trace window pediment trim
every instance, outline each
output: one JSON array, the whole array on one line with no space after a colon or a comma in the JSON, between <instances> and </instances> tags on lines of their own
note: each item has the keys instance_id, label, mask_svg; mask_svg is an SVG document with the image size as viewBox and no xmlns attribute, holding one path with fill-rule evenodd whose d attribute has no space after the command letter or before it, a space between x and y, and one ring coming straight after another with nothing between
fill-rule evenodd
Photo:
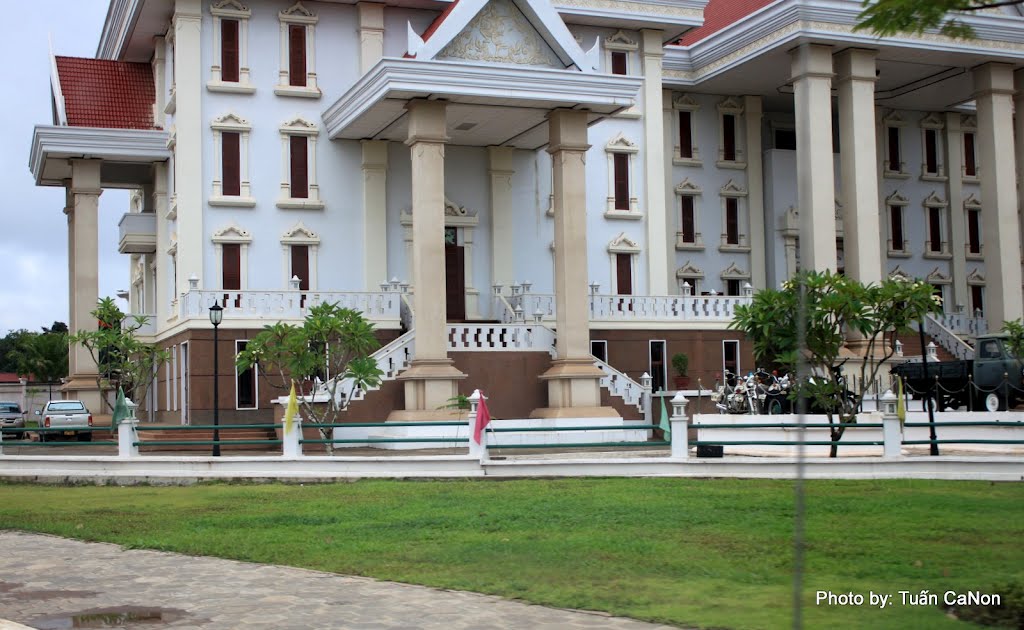
<instances>
[{"instance_id":1,"label":"window pediment trim","mask_svg":"<svg viewBox=\"0 0 1024 630\"><path fill-rule=\"evenodd\" d=\"M222 131L251 131L252 127L250 122L234 112L229 112L214 119L211 125L211 129Z\"/></svg>"},{"instance_id":2,"label":"window pediment trim","mask_svg":"<svg viewBox=\"0 0 1024 630\"><path fill-rule=\"evenodd\" d=\"M720 195L723 197L747 197L747 190L741 187L734 182L731 178L720 190Z\"/></svg>"},{"instance_id":3,"label":"window pediment trim","mask_svg":"<svg viewBox=\"0 0 1024 630\"><path fill-rule=\"evenodd\" d=\"M734 262L721 272L720 277L725 280L730 279L750 279L750 273L738 268L735 262Z\"/></svg>"},{"instance_id":4,"label":"window pediment trim","mask_svg":"<svg viewBox=\"0 0 1024 630\"><path fill-rule=\"evenodd\" d=\"M293 227L283 233L281 237L281 243L285 245L308 245L315 246L320 244L320 239L319 235L308 228L300 221L296 223Z\"/></svg>"},{"instance_id":5,"label":"window pediment trim","mask_svg":"<svg viewBox=\"0 0 1024 630\"><path fill-rule=\"evenodd\" d=\"M933 111L920 120L920 127L924 129L931 129L940 130L944 128L945 122L943 118L938 114Z\"/></svg>"},{"instance_id":6,"label":"window pediment trim","mask_svg":"<svg viewBox=\"0 0 1024 630\"><path fill-rule=\"evenodd\" d=\"M935 191L932 191L928 197L923 200L922 206L926 208L946 208L948 205L947 201L939 197Z\"/></svg>"},{"instance_id":7,"label":"window pediment trim","mask_svg":"<svg viewBox=\"0 0 1024 630\"><path fill-rule=\"evenodd\" d=\"M288 23L315 24L318 22L318 16L307 8L299 1L287 9L283 10L279 13L280 21Z\"/></svg>"},{"instance_id":8,"label":"window pediment trim","mask_svg":"<svg viewBox=\"0 0 1024 630\"><path fill-rule=\"evenodd\" d=\"M280 126L280 132L289 135L294 135L317 136L321 133L318 124L300 116L292 119L284 123Z\"/></svg>"},{"instance_id":9,"label":"window pediment trim","mask_svg":"<svg viewBox=\"0 0 1024 630\"><path fill-rule=\"evenodd\" d=\"M739 115L744 112L744 107L741 101L734 97L728 97L716 105L717 109L720 114L728 114Z\"/></svg>"},{"instance_id":10,"label":"window pediment trim","mask_svg":"<svg viewBox=\"0 0 1024 630\"><path fill-rule=\"evenodd\" d=\"M215 243L251 243L252 240L251 233L234 223L232 223L214 232L211 240Z\"/></svg>"},{"instance_id":11,"label":"window pediment trim","mask_svg":"<svg viewBox=\"0 0 1024 630\"><path fill-rule=\"evenodd\" d=\"M613 153L638 153L638 145L625 137L623 133L620 132L605 145L606 152Z\"/></svg>"},{"instance_id":12,"label":"window pediment trim","mask_svg":"<svg viewBox=\"0 0 1024 630\"><path fill-rule=\"evenodd\" d=\"M976 210L981 210L982 206L981 202L977 199L972 192L968 197L964 199L963 205L965 209Z\"/></svg>"},{"instance_id":13,"label":"window pediment trim","mask_svg":"<svg viewBox=\"0 0 1024 630\"><path fill-rule=\"evenodd\" d=\"M695 196L702 195L703 189L693 182L688 177L676 186L674 190L677 195Z\"/></svg>"},{"instance_id":14,"label":"window pediment trim","mask_svg":"<svg viewBox=\"0 0 1024 630\"><path fill-rule=\"evenodd\" d=\"M247 19L251 17L251 9L250 9L237 0L221 0L210 5L210 12L213 16L240 19Z\"/></svg>"},{"instance_id":15,"label":"window pediment trim","mask_svg":"<svg viewBox=\"0 0 1024 630\"><path fill-rule=\"evenodd\" d=\"M903 127L908 125L908 122L901 112L894 110L888 113L882 120L885 126L890 127Z\"/></svg>"},{"instance_id":16,"label":"window pediment trim","mask_svg":"<svg viewBox=\"0 0 1024 630\"><path fill-rule=\"evenodd\" d=\"M986 283L984 275L976 268L969 274L967 276L966 280L968 285L982 286Z\"/></svg>"},{"instance_id":17,"label":"window pediment trim","mask_svg":"<svg viewBox=\"0 0 1024 630\"><path fill-rule=\"evenodd\" d=\"M626 35L621 29L604 40L605 48L609 50L622 51L636 51L639 47L637 42Z\"/></svg>"},{"instance_id":18,"label":"window pediment trim","mask_svg":"<svg viewBox=\"0 0 1024 630\"><path fill-rule=\"evenodd\" d=\"M885 199L886 205L901 206L905 206L909 205L909 199L903 195L899 191L895 191Z\"/></svg>"},{"instance_id":19,"label":"window pediment trim","mask_svg":"<svg viewBox=\"0 0 1024 630\"><path fill-rule=\"evenodd\" d=\"M682 267L679 268L676 272L677 279L695 278L700 279L704 278L705 275L703 270L692 263L691 261L687 260Z\"/></svg>"},{"instance_id":20,"label":"window pediment trim","mask_svg":"<svg viewBox=\"0 0 1024 630\"><path fill-rule=\"evenodd\" d=\"M944 273L937 267L927 275L927 281L932 284L951 284L951 277L947 274Z\"/></svg>"},{"instance_id":21,"label":"window pediment trim","mask_svg":"<svg viewBox=\"0 0 1024 630\"><path fill-rule=\"evenodd\" d=\"M620 253L629 254L637 254L642 250L637 243L631 239L623 232L609 242L607 249L608 252L614 254Z\"/></svg>"},{"instance_id":22,"label":"window pediment trim","mask_svg":"<svg viewBox=\"0 0 1024 630\"><path fill-rule=\"evenodd\" d=\"M961 131L974 132L977 130L977 120L976 116L972 115L965 115L967 114L961 116Z\"/></svg>"},{"instance_id":23,"label":"window pediment trim","mask_svg":"<svg viewBox=\"0 0 1024 630\"><path fill-rule=\"evenodd\" d=\"M682 111L696 112L700 110L701 108L700 104L695 100L694 100L690 94L681 94L673 98L672 105L674 109Z\"/></svg>"},{"instance_id":24,"label":"window pediment trim","mask_svg":"<svg viewBox=\"0 0 1024 630\"><path fill-rule=\"evenodd\" d=\"M906 272L898 265L888 273L888 278L891 280L896 280L906 282L910 282L915 279Z\"/></svg>"}]
</instances>

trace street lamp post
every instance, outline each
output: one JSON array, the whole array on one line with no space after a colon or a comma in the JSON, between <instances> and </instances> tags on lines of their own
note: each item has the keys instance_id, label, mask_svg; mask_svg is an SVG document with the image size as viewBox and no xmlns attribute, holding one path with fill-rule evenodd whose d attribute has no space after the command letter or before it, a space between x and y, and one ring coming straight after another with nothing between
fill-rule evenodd
<instances>
[{"instance_id":1,"label":"street lamp post","mask_svg":"<svg viewBox=\"0 0 1024 630\"><path fill-rule=\"evenodd\" d=\"M223 317L223 309L219 304L215 303L209 310L209 317L214 331L213 340L214 344L213 361L213 423L214 427L213 434L213 441L212 456L216 457L220 457L219 428L219 396L218 333L218 329Z\"/></svg>"}]
</instances>

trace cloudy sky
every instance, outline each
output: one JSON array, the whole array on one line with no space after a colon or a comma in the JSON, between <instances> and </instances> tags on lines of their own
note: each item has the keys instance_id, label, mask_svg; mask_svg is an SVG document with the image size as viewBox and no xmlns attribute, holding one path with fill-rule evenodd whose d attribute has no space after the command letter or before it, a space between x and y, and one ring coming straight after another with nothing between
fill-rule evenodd
<instances>
[{"instance_id":1,"label":"cloudy sky","mask_svg":"<svg viewBox=\"0 0 1024 630\"><path fill-rule=\"evenodd\" d=\"M109 0L33 0L30 11L20 12L18 20L7 20L0 30L0 58L8 60L5 84L18 86L16 94L6 91L0 103L0 189L5 191L0 207L0 334L19 328L36 330L57 320L66 322L68 318L67 251L67 223L63 213L64 193L62 188L36 187L28 165L33 127L38 124L51 124L48 36L52 38L55 55L94 57ZM99 296L114 296L117 290L128 288L128 256L117 253L117 222L128 207L128 193L109 189L101 195L99 223Z\"/></svg>"}]
</instances>

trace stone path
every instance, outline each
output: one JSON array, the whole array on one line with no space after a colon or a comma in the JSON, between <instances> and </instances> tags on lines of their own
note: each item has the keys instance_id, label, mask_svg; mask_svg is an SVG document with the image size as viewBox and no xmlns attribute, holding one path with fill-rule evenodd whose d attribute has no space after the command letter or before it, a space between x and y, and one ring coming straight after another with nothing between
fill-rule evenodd
<instances>
[{"instance_id":1,"label":"stone path","mask_svg":"<svg viewBox=\"0 0 1024 630\"><path fill-rule=\"evenodd\" d=\"M442 590L292 568L144 550L129 550L112 544L83 542L27 533L0 531L0 629L5 628L5 619L35 628L108 627L100 623L141 630L155 627L211 629L266 628L276 630L349 629L384 630L445 629L611 629L632 630L670 628L601 614L546 608L473 593Z\"/></svg>"}]
</instances>

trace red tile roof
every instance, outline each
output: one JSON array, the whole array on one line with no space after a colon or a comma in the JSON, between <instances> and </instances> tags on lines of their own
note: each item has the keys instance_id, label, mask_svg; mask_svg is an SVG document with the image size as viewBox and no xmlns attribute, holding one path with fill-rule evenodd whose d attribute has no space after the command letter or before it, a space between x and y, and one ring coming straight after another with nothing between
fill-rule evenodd
<instances>
[{"instance_id":1,"label":"red tile roof","mask_svg":"<svg viewBox=\"0 0 1024 630\"><path fill-rule=\"evenodd\" d=\"M153 106L155 100L155 91L152 70L150 64L56 56L56 63L69 126L133 129L154 129Z\"/></svg>"},{"instance_id":2,"label":"red tile roof","mask_svg":"<svg viewBox=\"0 0 1024 630\"><path fill-rule=\"evenodd\" d=\"M777 0L710 0L704 10L704 24L700 27L688 32L678 41L679 45L689 46L725 28L758 10L775 2Z\"/></svg>"},{"instance_id":3,"label":"red tile roof","mask_svg":"<svg viewBox=\"0 0 1024 630\"><path fill-rule=\"evenodd\" d=\"M20 382L20 378L18 374L14 373L4 372L0 372L0 384L16 384Z\"/></svg>"}]
</instances>

